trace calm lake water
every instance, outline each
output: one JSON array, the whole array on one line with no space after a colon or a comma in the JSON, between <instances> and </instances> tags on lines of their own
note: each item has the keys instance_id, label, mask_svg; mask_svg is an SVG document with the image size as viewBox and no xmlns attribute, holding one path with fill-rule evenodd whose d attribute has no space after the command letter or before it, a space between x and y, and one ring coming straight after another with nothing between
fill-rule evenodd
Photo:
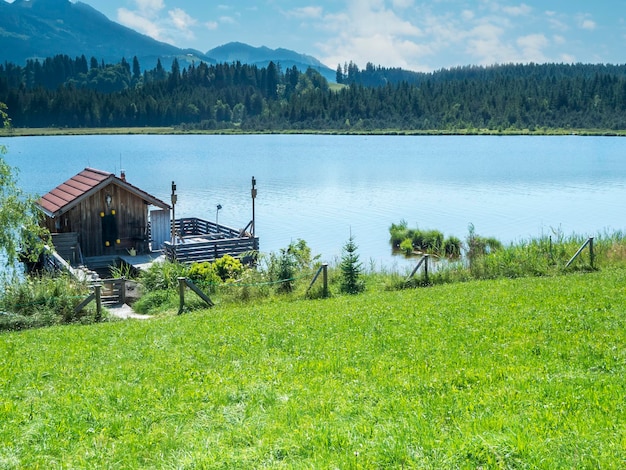
<instances>
[{"instance_id":1,"label":"calm lake water","mask_svg":"<svg viewBox=\"0 0 626 470\"><path fill-rule=\"evenodd\" d=\"M626 139L576 136L548 137L508 136L319 136L315 135L175 136L121 136L18 137L0 139L8 148L7 162L20 169L19 182L24 191L41 195L88 166L117 173L124 167L129 182L166 201L170 201L171 181L176 181L178 192L177 217L190 216L216 220L216 206L220 203L219 222L240 229L251 220L250 177L256 176L258 193L256 204L257 231L263 252L277 251L300 238L306 240L314 253L333 263L352 232L356 239L362 261L390 268L407 264L403 258L391 254L388 226L406 219L410 227L438 230L465 240L471 222L479 235L495 237L506 243L539 236L557 230L568 234L591 235L625 228L623 205L626 200Z\"/></svg>"}]
</instances>

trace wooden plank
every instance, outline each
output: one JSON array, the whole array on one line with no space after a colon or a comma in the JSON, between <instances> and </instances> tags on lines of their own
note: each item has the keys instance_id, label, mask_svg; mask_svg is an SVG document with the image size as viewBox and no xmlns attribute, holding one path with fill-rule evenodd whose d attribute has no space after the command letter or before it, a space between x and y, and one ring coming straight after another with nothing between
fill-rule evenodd
<instances>
[{"instance_id":1,"label":"wooden plank","mask_svg":"<svg viewBox=\"0 0 626 470\"><path fill-rule=\"evenodd\" d=\"M210 306L214 306L214 304L209 297L196 286L193 282L188 279L185 279L185 281L186 285L200 297L206 303Z\"/></svg>"},{"instance_id":2,"label":"wooden plank","mask_svg":"<svg viewBox=\"0 0 626 470\"><path fill-rule=\"evenodd\" d=\"M95 299L95 293L91 293L88 297L75 307L74 313L76 314L83 310L85 306Z\"/></svg>"}]
</instances>

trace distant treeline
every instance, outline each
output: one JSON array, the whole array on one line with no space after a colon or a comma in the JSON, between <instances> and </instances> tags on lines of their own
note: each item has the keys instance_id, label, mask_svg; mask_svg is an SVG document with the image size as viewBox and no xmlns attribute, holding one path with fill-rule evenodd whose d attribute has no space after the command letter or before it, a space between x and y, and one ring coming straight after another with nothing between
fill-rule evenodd
<instances>
[{"instance_id":1,"label":"distant treeline","mask_svg":"<svg viewBox=\"0 0 626 470\"><path fill-rule=\"evenodd\" d=\"M294 67L282 70L279 64L271 63L265 68L238 63L212 64L200 63L181 69L176 59L168 71L158 62L152 70L142 69L136 58L116 64L106 64L94 58L58 56L42 61L29 61L24 67L8 63L0 66L0 102L6 102L14 127L113 127L178 126L187 129L209 129L240 128L244 130L369 130L386 129L409 130L516 129L626 129L626 65L548 64L515 64L486 67L469 66L424 73L378 67L368 64L363 71L351 63L337 68L338 86L331 85L313 68L303 73Z\"/></svg>"}]
</instances>

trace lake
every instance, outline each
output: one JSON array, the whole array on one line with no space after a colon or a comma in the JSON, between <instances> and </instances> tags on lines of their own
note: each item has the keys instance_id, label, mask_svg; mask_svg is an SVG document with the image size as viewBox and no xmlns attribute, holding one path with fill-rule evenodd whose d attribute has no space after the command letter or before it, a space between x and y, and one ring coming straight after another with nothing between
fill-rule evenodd
<instances>
[{"instance_id":1,"label":"lake","mask_svg":"<svg viewBox=\"0 0 626 470\"><path fill-rule=\"evenodd\" d=\"M623 205L626 200L626 138L566 136L424 136L220 135L121 135L0 138L0 144L8 147L7 161L19 169L19 185L27 192L42 195L87 166L118 173L123 167L129 182L169 203L172 181L176 181L178 197L176 217L191 216L214 220L220 203L219 222L240 229L251 220L251 176L257 179L256 228L263 252L274 252L301 238L325 261L334 262L341 254L342 247L352 233L358 246L360 258L367 265L390 268L409 264L403 257L391 254L388 226L406 219L410 228L437 229L465 240L470 222L478 235L495 237L506 243L536 237L557 230L586 236L624 228Z\"/></svg>"}]
</instances>

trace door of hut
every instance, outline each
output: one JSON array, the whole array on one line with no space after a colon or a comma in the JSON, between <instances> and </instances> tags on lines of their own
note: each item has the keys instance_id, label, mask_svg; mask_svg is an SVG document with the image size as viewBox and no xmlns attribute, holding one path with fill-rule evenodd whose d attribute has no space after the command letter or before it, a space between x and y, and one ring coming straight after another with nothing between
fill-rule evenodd
<instances>
[{"instance_id":1,"label":"door of hut","mask_svg":"<svg viewBox=\"0 0 626 470\"><path fill-rule=\"evenodd\" d=\"M170 210L152 210L150 213L151 239L151 246L152 250L162 250L164 242L170 240L171 229L170 214Z\"/></svg>"}]
</instances>

